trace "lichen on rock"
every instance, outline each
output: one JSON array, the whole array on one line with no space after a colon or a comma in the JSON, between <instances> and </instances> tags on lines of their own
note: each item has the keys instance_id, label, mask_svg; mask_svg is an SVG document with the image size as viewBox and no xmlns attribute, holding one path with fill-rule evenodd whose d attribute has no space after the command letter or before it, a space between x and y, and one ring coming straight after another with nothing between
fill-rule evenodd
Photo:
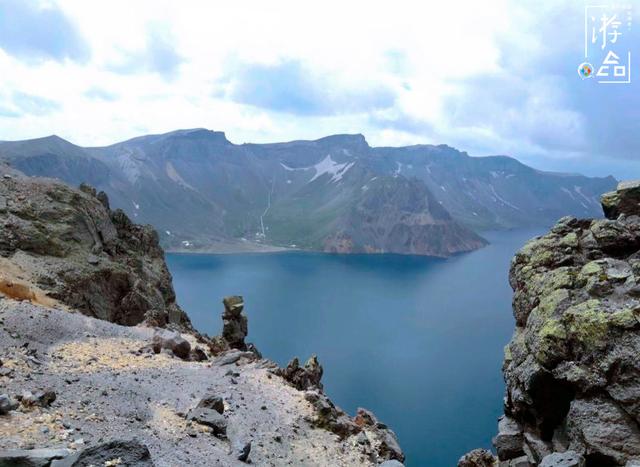
<instances>
[{"instance_id":1,"label":"lichen on rock","mask_svg":"<svg viewBox=\"0 0 640 467\"><path fill-rule=\"evenodd\" d=\"M587 219L563 218L545 235L529 242L514 256L509 279L514 292L513 309L516 325L514 336L506 349L503 370L506 384L505 417L499 426L499 433L494 440L501 465L623 466L640 459L640 311L640 182L620 184L618 191L603 195L602 202L607 219ZM483 454L479 451L460 460L473 459Z\"/></svg>"}]
</instances>

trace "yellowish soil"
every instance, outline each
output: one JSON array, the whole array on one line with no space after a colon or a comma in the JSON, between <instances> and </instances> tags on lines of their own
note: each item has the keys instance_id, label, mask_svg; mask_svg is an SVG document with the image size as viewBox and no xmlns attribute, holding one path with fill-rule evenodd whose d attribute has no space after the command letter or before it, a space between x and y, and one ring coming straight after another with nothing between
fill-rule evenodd
<instances>
[{"instance_id":1,"label":"yellowish soil","mask_svg":"<svg viewBox=\"0 0 640 467\"><path fill-rule=\"evenodd\" d=\"M159 354L152 357L148 354L138 355L130 352L140 350L141 340L122 338L91 338L86 341L67 342L54 347L50 350L59 357L51 363L49 369L54 372L63 373L67 372L86 373L92 373L107 370L124 370L129 371L133 369L165 367L179 365L178 361L164 354Z\"/></svg>"},{"instance_id":2,"label":"yellowish soil","mask_svg":"<svg viewBox=\"0 0 640 467\"><path fill-rule=\"evenodd\" d=\"M27 300L32 303L48 307L54 307L61 308L62 306L58 301L47 296L46 292L34 285L27 273L9 259L0 257L0 295L17 300Z\"/></svg>"}]
</instances>

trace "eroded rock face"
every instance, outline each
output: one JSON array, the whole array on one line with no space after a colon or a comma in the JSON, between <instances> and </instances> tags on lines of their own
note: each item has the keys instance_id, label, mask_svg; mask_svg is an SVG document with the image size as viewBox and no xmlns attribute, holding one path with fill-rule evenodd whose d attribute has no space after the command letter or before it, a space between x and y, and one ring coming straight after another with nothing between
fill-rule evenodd
<instances>
[{"instance_id":1,"label":"eroded rock face","mask_svg":"<svg viewBox=\"0 0 640 467\"><path fill-rule=\"evenodd\" d=\"M514 291L513 305L516 327L512 340L505 349L504 373L506 384L505 414L495 441L500 461L510 461L525 454L530 465L623 466L640 457L640 297L640 184L621 184L619 191L603 195L603 207L608 219L584 220L563 217L546 235L531 241L518 252L512 262L509 280ZM572 459L553 454L572 450Z\"/></svg>"},{"instance_id":2,"label":"eroded rock face","mask_svg":"<svg viewBox=\"0 0 640 467\"><path fill-rule=\"evenodd\" d=\"M157 233L151 227L134 224L121 210L110 211L107 196L84 184L78 191L54 180L27 177L14 173L9 178L0 178L0 197L3 201L0 211L0 257L4 257L24 278L26 283L45 292L50 297L87 315L125 325L135 325L146 321L155 326L172 325L183 328L191 328L188 317L177 305L170 274L165 263L163 252L159 245ZM25 298L36 297L35 292Z\"/></svg>"}]
</instances>

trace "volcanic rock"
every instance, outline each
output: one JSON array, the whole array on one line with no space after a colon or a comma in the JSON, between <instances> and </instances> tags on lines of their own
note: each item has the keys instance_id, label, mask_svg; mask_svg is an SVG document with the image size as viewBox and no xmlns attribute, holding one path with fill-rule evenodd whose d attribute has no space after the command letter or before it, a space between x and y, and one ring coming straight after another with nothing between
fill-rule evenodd
<instances>
[{"instance_id":1,"label":"volcanic rock","mask_svg":"<svg viewBox=\"0 0 640 467\"><path fill-rule=\"evenodd\" d=\"M143 467L153 467L154 465L148 448L140 442L135 440L115 440L85 449L78 453L66 457L60 460L55 460L51 463L51 467L78 467L116 465Z\"/></svg>"},{"instance_id":2,"label":"volcanic rock","mask_svg":"<svg viewBox=\"0 0 640 467\"><path fill-rule=\"evenodd\" d=\"M164 254L158 243L158 235L152 227L134 224L121 210L110 211L105 193L96 195L94 188L84 184L77 190L52 180L18 175L10 179L0 179L0 195L7 207L0 219L0 260L9 261L6 274L15 271L32 280L23 284L10 275L0 281L0 291L13 298L20 298L38 302L41 294L49 307L54 299L87 315L125 325L135 325L144 322L148 311L164 315L164 321L191 330L189 318L177 305L170 275L164 260ZM2 290L2 282L13 285ZM13 290L19 297L12 297Z\"/></svg>"},{"instance_id":3,"label":"volcanic rock","mask_svg":"<svg viewBox=\"0 0 640 467\"><path fill-rule=\"evenodd\" d=\"M190 356L191 347L190 343L176 332L163 329L158 329L153 337L152 344L153 351L156 353L160 353L164 349L170 350L173 354L182 359L187 360Z\"/></svg>"},{"instance_id":4,"label":"volcanic rock","mask_svg":"<svg viewBox=\"0 0 640 467\"><path fill-rule=\"evenodd\" d=\"M497 461L493 454L489 451L485 449L476 449L461 457L458 462L457 467L493 467L497 465Z\"/></svg>"},{"instance_id":5,"label":"volcanic rock","mask_svg":"<svg viewBox=\"0 0 640 467\"><path fill-rule=\"evenodd\" d=\"M316 389L322 389L321 379L323 374L323 369L318 360L316 355L312 355L302 368L297 357L292 359L289 363L286 368L274 370L274 373L282 377L299 390Z\"/></svg>"},{"instance_id":6,"label":"volcanic rock","mask_svg":"<svg viewBox=\"0 0 640 467\"><path fill-rule=\"evenodd\" d=\"M248 320L246 314L243 313L244 301L241 296L230 296L223 299L224 308L224 312L222 316L223 320L223 327L222 336L231 348L246 350L246 345L244 341L248 333Z\"/></svg>"},{"instance_id":7,"label":"volcanic rock","mask_svg":"<svg viewBox=\"0 0 640 467\"><path fill-rule=\"evenodd\" d=\"M640 295L640 182L620 184L617 191L603 195L602 202L607 219L578 219L571 217L561 218L548 234L530 241L516 254L512 262L509 279L514 292L513 305L516 328L510 343L506 348L503 369L506 384L505 415L499 423L499 434L493 439L500 459L510 465L524 457L531 466L625 466L640 459L640 358Z\"/></svg>"}]
</instances>

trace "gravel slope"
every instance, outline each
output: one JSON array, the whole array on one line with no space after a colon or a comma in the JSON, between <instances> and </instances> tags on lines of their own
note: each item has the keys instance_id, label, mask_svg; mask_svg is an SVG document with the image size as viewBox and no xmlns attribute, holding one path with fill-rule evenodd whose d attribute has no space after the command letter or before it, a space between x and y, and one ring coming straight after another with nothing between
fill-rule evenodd
<instances>
[{"instance_id":1,"label":"gravel slope","mask_svg":"<svg viewBox=\"0 0 640 467\"><path fill-rule=\"evenodd\" d=\"M376 465L365 453L361 437L352 436L343 441L326 430L312 428L307 419L313 418L313 407L305 399L303 391L298 391L267 370L274 364L262 359L251 361L242 357L236 364L224 365L225 354L204 362L185 362L164 352L159 354L136 352L150 342L154 330L142 327L126 327L72 313L0 298L0 355L6 375L0 377L1 391L13 396L38 389L52 388L58 396L49 408L22 408L0 417L0 448L64 447L78 449L115 438L137 438L147 445L157 466L196 465L245 465L236 459L232 447L234 443L252 441L250 460L255 465ZM208 427L186 420L184 414L209 392L223 397L228 425L228 440L219 439L208 432Z\"/></svg>"}]
</instances>

